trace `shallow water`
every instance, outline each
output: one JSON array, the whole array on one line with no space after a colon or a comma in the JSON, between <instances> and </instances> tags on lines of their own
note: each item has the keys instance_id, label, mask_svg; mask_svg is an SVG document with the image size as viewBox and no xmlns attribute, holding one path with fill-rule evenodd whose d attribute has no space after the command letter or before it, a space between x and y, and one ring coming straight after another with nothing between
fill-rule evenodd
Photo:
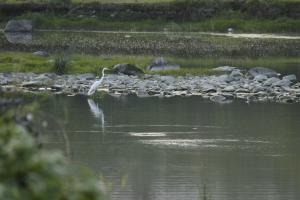
<instances>
[{"instance_id":1,"label":"shallow water","mask_svg":"<svg viewBox=\"0 0 300 200\"><path fill-rule=\"evenodd\" d=\"M296 200L300 198L300 160L299 156L300 128L300 104L247 104L237 101L231 104L220 105L209 102L197 97L187 98L137 98L133 97L115 98L107 96L90 99L83 97L51 96L41 100L40 114L48 120L48 130L42 135L41 140L44 148L63 150L72 163L81 163L104 175L108 183L112 185L112 199L120 199L153 200L163 199L182 200L207 199L220 200L283 199Z\"/></svg>"}]
</instances>

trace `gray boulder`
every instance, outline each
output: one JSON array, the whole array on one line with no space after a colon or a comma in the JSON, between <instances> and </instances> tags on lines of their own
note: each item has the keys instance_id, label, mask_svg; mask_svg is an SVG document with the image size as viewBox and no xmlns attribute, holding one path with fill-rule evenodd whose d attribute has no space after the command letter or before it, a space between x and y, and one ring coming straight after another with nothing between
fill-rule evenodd
<instances>
[{"instance_id":1,"label":"gray boulder","mask_svg":"<svg viewBox=\"0 0 300 200\"><path fill-rule=\"evenodd\" d=\"M153 63L147 67L148 70L153 71L171 70L176 70L180 69L180 65L176 64L172 64L167 62L163 57L160 57L153 61Z\"/></svg>"},{"instance_id":2,"label":"gray boulder","mask_svg":"<svg viewBox=\"0 0 300 200\"><path fill-rule=\"evenodd\" d=\"M44 57L48 57L50 55L45 51L37 51L33 53L33 55L38 56Z\"/></svg>"},{"instance_id":3,"label":"gray boulder","mask_svg":"<svg viewBox=\"0 0 300 200\"><path fill-rule=\"evenodd\" d=\"M86 74L82 74L77 77L81 80L94 80L96 77L96 75L92 73L84 73Z\"/></svg>"},{"instance_id":4,"label":"gray boulder","mask_svg":"<svg viewBox=\"0 0 300 200\"><path fill-rule=\"evenodd\" d=\"M230 75L224 74L216 77L216 82L222 83L223 82L228 83L234 80L228 76Z\"/></svg>"},{"instance_id":5,"label":"gray boulder","mask_svg":"<svg viewBox=\"0 0 300 200\"><path fill-rule=\"evenodd\" d=\"M213 71L226 72L233 72L231 71L238 69L236 67L226 66L219 66L221 67L217 67L212 69Z\"/></svg>"},{"instance_id":6,"label":"gray boulder","mask_svg":"<svg viewBox=\"0 0 300 200\"><path fill-rule=\"evenodd\" d=\"M284 80L288 80L294 83L297 82L297 79L296 75L292 74L293 75L288 75L283 77L282 79Z\"/></svg>"},{"instance_id":7,"label":"gray boulder","mask_svg":"<svg viewBox=\"0 0 300 200\"><path fill-rule=\"evenodd\" d=\"M132 64L118 64L113 67L114 74L115 73L119 74L132 75L140 75L145 73L139 68Z\"/></svg>"},{"instance_id":8,"label":"gray boulder","mask_svg":"<svg viewBox=\"0 0 300 200\"><path fill-rule=\"evenodd\" d=\"M216 92L217 91L216 87L210 84L204 84L200 86L202 92L208 93L212 92Z\"/></svg>"},{"instance_id":9,"label":"gray boulder","mask_svg":"<svg viewBox=\"0 0 300 200\"><path fill-rule=\"evenodd\" d=\"M30 81L28 82L24 82L20 85L23 87L37 87L42 86L45 84L41 81Z\"/></svg>"},{"instance_id":10,"label":"gray boulder","mask_svg":"<svg viewBox=\"0 0 300 200\"><path fill-rule=\"evenodd\" d=\"M284 79L279 81L278 81L272 84L272 86L283 87L289 87L292 83L292 82L286 79Z\"/></svg>"},{"instance_id":11,"label":"gray boulder","mask_svg":"<svg viewBox=\"0 0 300 200\"><path fill-rule=\"evenodd\" d=\"M275 77L272 77L268 79L262 84L265 86L270 86L274 83L280 81L280 79Z\"/></svg>"},{"instance_id":12,"label":"gray boulder","mask_svg":"<svg viewBox=\"0 0 300 200\"><path fill-rule=\"evenodd\" d=\"M268 77L269 78L274 77L278 77L280 74L275 71L271 69L260 67L257 67L250 69L247 74L249 76L252 78L256 77L258 75L264 75Z\"/></svg>"},{"instance_id":13,"label":"gray boulder","mask_svg":"<svg viewBox=\"0 0 300 200\"><path fill-rule=\"evenodd\" d=\"M234 70L234 72L233 70L229 76L230 78L236 81L241 80L243 78L243 74L239 71L241 70Z\"/></svg>"},{"instance_id":14,"label":"gray boulder","mask_svg":"<svg viewBox=\"0 0 300 200\"><path fill-rule=\"evenodd\" d=\"M235 91L235 87L230 85L221 90L224 92L234 92Z\"/></svg>"},{"instance_id":15,"label":"gray boulder","mask_svg":"<svg viewBox=\"0 0 300 200\"><path fill-rule=\"evenodd\" d=\"M265 75L260 74L256 76L255 76L253 80L259 82L263 82L267 80L269 78Z\"/></svg>"},{"instance_id":16,"label":"gray boulder","mask_svg":"<svg viewBox=\"0 0 300 200\"><path fill-rule=\"evenodd\" d=\"M31 32L33 29L33 25L31 20L10 20L6 25L5 30L4 28L4 32Z\"/></svg>"},{"instance_id":17,"label":"gray boulder","mask_svg":"<svg viewBox=\"0 0 300 200\"><path fill-rule=\"evenodd\" d=\"M212 96L211 95L210 100L216 103L223 104L230 103L233 101L231 100L226 98L225 96L221 95L214 95L216 96Z\"/></svg>"}]
</instances>

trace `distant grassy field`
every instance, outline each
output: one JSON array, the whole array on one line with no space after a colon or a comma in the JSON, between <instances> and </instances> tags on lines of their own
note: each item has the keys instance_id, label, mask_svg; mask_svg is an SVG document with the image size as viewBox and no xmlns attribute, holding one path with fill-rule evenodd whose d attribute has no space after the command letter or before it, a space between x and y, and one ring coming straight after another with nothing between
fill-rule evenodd
<instances>
[{"instance_id":1,"label":"distant grassy field","mask_svg":"<svg viewBox=\"0 0 300 200\"><path fill-rule=\"evenodd\" d=\"M202 0L105 0L89 0L85 1L81 0L0 0L7 3L44 3L48 5L34 4L21 5L15 4L3 6L2 11L0 9L0 28L3 28L5 24L8 20L13 18L24 19L32 19L37 29L66 29L111 30L154 31L170 31L174 32L187 31L191 32L196 31L226 32L229 27L234 28L236 33L300 33L300 20L298 15L299 11L300 0L242 0L238 1L230 0L212 0L208 1ZM92 2L105 3L142 3L139 5L100 5L96 4L91 7L91 5L72 5L71 2L76 3L88 3ZM151 5L145 3L162 3L167 1L171 4ZM70 4L70 6L60 5L50 5L50 3L59 3Z\"/></svg>"}]
</instances>

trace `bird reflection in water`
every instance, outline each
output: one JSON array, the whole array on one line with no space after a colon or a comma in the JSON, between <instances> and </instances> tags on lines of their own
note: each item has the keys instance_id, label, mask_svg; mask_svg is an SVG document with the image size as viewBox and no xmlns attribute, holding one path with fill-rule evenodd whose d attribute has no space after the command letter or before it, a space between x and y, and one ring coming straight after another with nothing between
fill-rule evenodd
<instances>
[{"instance_id":1,"label":"bird reflection in water","mask_svg":"<svg viewBox=\"0 0 300 200\"><path fill-rule=\"evenodd\" d=\"M101 122L102 131L104 134L105 130L105 117L103 112L101 108L99 108L98 103L97 105L93 99L88 99L88 104L92 113L93 114L95 118Z\"/></svg>"}]
</instances>

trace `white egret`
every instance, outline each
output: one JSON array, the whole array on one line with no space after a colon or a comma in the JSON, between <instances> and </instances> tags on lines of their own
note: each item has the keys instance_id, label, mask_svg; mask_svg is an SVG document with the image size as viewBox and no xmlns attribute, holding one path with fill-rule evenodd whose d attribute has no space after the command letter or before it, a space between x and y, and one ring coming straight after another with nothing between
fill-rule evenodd
<instances>
[{"instance_id":1,"label":"white egret","mask_svg":"<svg viewBox=\"0 0 300 200\"><path fill-rule=\"evenodd\" d=\"M103 68L102 72L102 76L100 80L95 81L90 88L87 94L88 96L89 94L89 96L94 94L99 86L100 86L103 81L105 75L104 71L105 73L105 70L110 70L107 68Z\"/></svg>"}]
</instances>

